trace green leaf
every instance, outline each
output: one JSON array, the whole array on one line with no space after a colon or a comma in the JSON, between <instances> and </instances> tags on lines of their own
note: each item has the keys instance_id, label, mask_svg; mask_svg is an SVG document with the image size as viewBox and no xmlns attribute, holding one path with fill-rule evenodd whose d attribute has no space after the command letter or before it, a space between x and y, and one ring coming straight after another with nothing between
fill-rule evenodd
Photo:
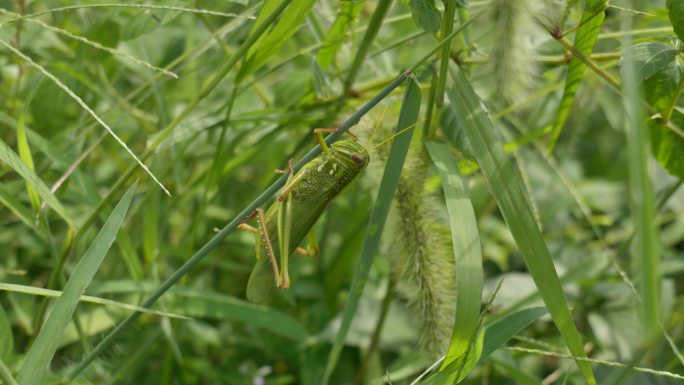
<instances>
[{"instance_id":1,"label":"green leaf","mask_svg":"<svg viewBox=\"0 0 684 385\"><path fill-rule=\"evenodd\" d=\"M669 173L680 178L684 178L684 139L662 123L660 119L652 119L649 123L649 133L652 153L661 166ZM653 106L663 116L672 104L672 98L676 96L676 91L681 75L681 67L675 62L670 62L652 76L644 81L645 95L649 105ZM678 127L684 127L684 115L675 108L669 120Z\"/></svg>"},{"instance_id":2,"label":"green leaf","mask_svg":"<svg viewBox=\"0 0 684 385\"><path fill-rule=\"evenodd\" d=\"M417 83L413 78L409 78L403 100L398 122L395 133L402 132L402 134L395 137L392 144L373 209L371 213L361 254L356 266L344 311L341 324L327 362L322 383L327 384L339 357L353 318L358 306L360 297L366 282L373 259L379 248L380 240L408 150L419 113L421 100L420 89Z\"/></svg>"},{"instance_id":3,"label":"green leaf","mask_svg":"<svg viewBox=\"0 0 684 385\"><path fill-rule=\"evenodd\" d=\"M52 193L48 187L43 182L38 175L33 172L7 144L0 139L0 160L4 162L17 173L29 184L33 187L50 208L51 208L66 221L69 225L73 226L73 221L57 198Z\"/></svg>"},{"instance_id":4,"label":"green leaf","mask_svg":"<svg viewBox=\"0 0 684 385\"><path fill-rule=\"evenodd\" d=\"M258 305L219 293L180 288L172 291L178 298L169 305L169 310L182 314L195 317L244 322L292 340L297 343L304 343L308 335L307 330L294 318L287 314L263 305Z\"/></svg>"},{"instance_id":5,"label":"green leaf","mask_svg":"<svg viewBox=\"0 0 684 385\"><path fill-rule=\"evenodd\" d=\"M127 303L115 301L109 299L85 295L80 295L79 301L112 307L126 310L142 312L148 314L149 314L172 318L188 319L189 318L179 314L177 314L145 308ZM47 289L29 286L5 283L0 283L0 291L10 291L15 293L19 293L52 298L59 298L63 292Z\"/></svg>"},{"instance_id":6,"label":"green leaf","mask_svg":"<svg viewBox=\"0 0 684 385\"><path fill-rule=\"evenodd\" d=\"M440 14L435 4L435 0L410 0L409 4L411 9L413 19L417 25L425 31L431 33L435 33L440 30L441 20Z\"/></svg>"},{"instance_id":7,"label":"green leaf","mask_svg":"<svg viewBox=\"0 0 684 385\"><path fill-rule=\"evenodd\" d=\"M25 361L17 377L18 383L22 385L31 385L40 383L57 348L62 334L69 323L83 293L95 274L115 239L118 230L122 224L135 190L135 183L124 195L79 262L70 278L66 284L62 293L45 321L28 353Z\"/></svg>"},{"instance_id":8,"label":"green leaf","mask_svg":"<svg viewBox=\"0 0 684 385\"><path fill-rule=\"evenodd\" d=\"M3 359L1 357L0 360L0 377L6 385L17 385L17 381L13 378L10 370L6 365Z\"/></svg>"},{"instance_id":9,"label":"green leaf","mask_svg":"<svg viewBox=\"0 0 684 385\"><path fill-rule=\"evenodd\" d=\"M446 145L432 142L427 142L426 147L440 175L445 195L454 249L456 273L456 314L449 349L441 368L443 370L450 364L466 353L471 342L477 335L481 304L483 277L481 245L474 210L456 166L457 162ZM452 383L457 373L453 371L449 382ZM464 370L459 374L464 376L469 373ZM469 357L477 357L471 350Z\"/></svg>"},{"instance_id":10,"label":"green leaf","mask_svg":"<svg viewBox=\"0 0 684 385\"><path fill-rule=\"evenodd\" d=\"M679 40L684 41L684 3L680 0L667 0L666 5L668 11L668 15L673 28L679 39Z\"/></svg>"},{"instance_id":11,"label":"green leaf","mask_svg":"<svg viewBox=\"0 0 684 385\"><path fill-rule=\"evenodd\" d=\"M663 168L671 174L681 179L684 179L684 139L666 126L660 124L659 120L655 119L650 122L649 131L652 151L654 156ZM673 112L670 120L678 127L684 127L684 115L676 108Z\"/></svg>"},{"instance_id":12,"label":"green leaf","mask_svg":"<svg viewBox=\"0 0 684 385\"><path fill-rule=\"evenodd\" d=\"M248 75L256 70L266 63L270 57L279 51L282 47L295 33L313 7L315 0L294 0L283 13L276 25L272 27L270 33L265 34L260 37L251 48L246 60L238 73L237 78L238 83ZM254 27L254 31L258 28L263 15L270 15L280 2L271 0L265 3Z\"/></svg>"},{"instance_id":13,"label":"green leaf","mask_svg":"<svg viewBox=\"0 0 684 385\"><path fill-rule=\"evenodd\" d=\"M27 103L22 110L17 121L17 149L20 157L29 170L35 171L34 163L26 133L25 121L28 110L29 103ZM40 198L37 192L27 180L26 184L27 192L32 206L35 212L38 213L40 209ZM28 98L31 99L34 93Z\"/></svg>"},{"instance_id":14,"label":"green leaf","mask_svg":"<svg viewBox=\"0 0 684 385\"><path fill-rule=\"evenodd\" d=\"M654 107L657 111L664 115L671 105L671 101L674 96L680 78L681 68L676 62L672 62L664 67L644 81L644 86L645 96L650 106Z\"/></svg>"},{"instance_id":15,"label":"green leaf","mask_svg":"<svg viewBox=\"0 0 684 385\"><path fill-rule=\"evenodd\" d=\"M449 88L448 93L451 108L464 129L491 193L494 197L534 281L560 333L572 354L581 357L586 357L583 347L582 339L574 324L565 296L547 246L535 220L519 170L511 157L506 155L496 133L486 107L475 93L467 79L454 63L450 63L450 74L454 82ZM588 384L596 385L591 367L587 362L577 362Z\"/></svg>"},{"instance_id":16,"label":"green leaf","mask_svg":"<svg viewBox=\"0 0 684 385\"><path fill-rule=\"evenodd\" d=\"M441 367L440 371L432 375L420 384L422 385L431 385L454 384L461 382L474 367L478 361L478 357L480 357L483 347L483 340L484 332L479 332L472 351L471 350L467 356L461 356L454 360L449 365ZM462 362L465 357L466 361Z\"/></svg>"},{"instance_id":17,"label":"green leaf","mask_svg":"<svg viewBox=\"0 0 684 385\"><path fill-rule=\"evenodd\" d=\"M322 70L326 70L334 61L336 55L345 39L346 34L350 31L362 7L365 2L361 0L350 0L348 1L341 1L340 8L335 20L329 30L318 52L316 59Z\"/></svg>"},{"instance_id":18,"label":"green leaf","mask_svg":"<svg viewBox=\"0 0 684 385\"><path fill-rule=\"evenodd\" d=\"M678 50L667 44L659 42L647 42L634 45L632 48L632 57L635 63L637 74L639 81L647 79L674 61L674 59L679 52ZM621 61L625 59L622 57Z\"/></svg>"},{"instance_id":19,"label":"green leaf","mask_svg":"<svg viewBox=\"0 0 684 385\"><path fill-rule=\"evenodd\" d=\"M486 326L483 348L479 361L484 362L489 355L504 345L513 337L533 322L549 312L545 307L533 307L519 310L512 313Z\"/></svg>"},{"instance_id":20,"label":"green leaf","mask_svg":"<svg viewBox=\"0 0 684 385\"><path fill-rule=\"evenodd\" d=\"M579 27L576 33L574 46L578 51L586 56L590 56L597 39L602 24L605 17L604 11L607 5L607 0L587 0L585 6ZM578 88L582 80L586 66L578 57L573 56L568 68L563 96L557 111L551 132L551 140L549 144L550 151L553 149L558 138L569 115Z\"/></svg>"}]
</instances>

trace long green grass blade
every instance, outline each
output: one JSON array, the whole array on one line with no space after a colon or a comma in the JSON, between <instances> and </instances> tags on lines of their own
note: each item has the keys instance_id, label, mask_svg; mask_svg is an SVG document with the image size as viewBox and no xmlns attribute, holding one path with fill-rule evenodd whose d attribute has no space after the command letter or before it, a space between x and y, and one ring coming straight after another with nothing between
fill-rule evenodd
<instances>
[{"instance_id":1,"label":"long green grass blade","mask_svg":"<svg viewBox=\"0 0 684 385\"><path fill-rule=\"evenodd\" d=\"M29 96L29 100L23 108L17 121L17 148L19 156L26 165L31 171L35 172L35 168L31 151L27 137L25 123L28 112L28 106L33 93ZM30 202L35 212L38 213L40 206L40 199L38 194L34 187L26 180L26 186Z\"/></svg>"},{"instance_id":2,"label":"long green grass blade","mask_svg":"<svg viewBox=\"0 0 684 385\"><path fill-rule=\"evenodd\" d=\"M177 289L172 292L177 297L168 307L177 313L195 317L207 318L248 323L249 325L257 327L293 341L298 344L305 342L308 335L307 331L298 320L283 312L260 305L255 304L222 294L208 291Z\"/></svg>"},{"instance_id":3,"label":"long green grass blade","mask_svg":"<svg viewBox=\"0 0 684 385\"><path fill-rule=\"evenodd\" d=\"M446 145L429 141L426 146L431 157L440 175L445 195L454 249L456 272L456 314L449 349L441 368L444 369L467 351L472 340L476 337L480 315L483 279L482 254L475 213L456 165L456 161Z\"/></svg>"},{"instance_id":4,"label":"long green grass blade","mask_svg":"<svg viewBox=\"0 0 684 385\"><path fill-rule=\"evenodd\" d=\"M413 78L409 78L406 89L398 122L395 133L404 132L393 139L392 144L375 203L371 213L361 254L357 262L342 320L326 365L322 383L327 384L339 358L347 334L364 288L373 259L378 250L381 237L395 190L396 190L403 165L406 157L420 109L421 96L419 86Z\"/></svg>"},{"instance_id":5,"label":"long green grass blade","mask_svg":"<svg viewBox=\"0 0 684 385\"><path fill-rule=\"evenodd\" d=\"M648 170L648 132L642 109L638 84L640 80L637 72L631 35L625 34L622 40L622 48L624 59L621 66L622 82L625 98L623 99L625 116L629 177L629 187L633 225L635 229L635 235L632 252L632 266L636 277L642 308L642 320L646 338L651 338L660 328L661 308L660 291L661 283L660 260L657 237L657 226L655 222L655 202ZM624 31L632 30L632 15L625 15L622 26Z\"/></svg>"},{"instance_id":6,"label":"long green grass blade","mask_svg":"<svg viewBox=\"0 0 684 385\"><path fill-rule=\"evenodd\" d=\"M49 364L58 346L60 337L72 318L74 312L81 296L97 271L113 242L116 236L117 231L121 227L135 190L134 184L124 195L76 267L57 302L45 321L28 353L25 361L17 377L18 383L22 385L32 385L39 384L46 372Z\"/></svg>"},{"instance_id":7,"label":"long green grass blade","mask_svg":"<svg viewBox=\"0 0 684 385\"><path fill-rule=\"evenodd\" d=\"M47 204L51 208L70 225L73 226L73 221L59 200L55 197L47 186L43 182L38 175L34 173L8 145L4 141L0 140L0 160L4 162L12 169L16 172L30 185L35 189L40 196Z\"/></svg>"},{"instance_id":8,"label":"long green grass blade","mask_svg":"<svg viewBox=\"0 0 684 385\"><path fill-rule=\"evenodd\" d=\"M489 355L501 347L513 337L536 320L549 312L545 307L532 307L519 310L511 313L486 326L483 348L482 353L478 362L484 362Z\"/></svg>"},{"instance_id":9,"label":"long green grass blade","mask_svg":"<svg viewBox=\"0 0 684 385\"><path fill-rule=\"evenodd\" d=\"M454 84L447 90L451 102L450 107L462 126L489 187L524 259L527 267L558 329L570 350L576 356L585 357L582 339L575 326L560 282L544 239L538 227L528 200L520 173L512 159L504 153L502 145L496 135L495 129L486 108L474 91L471 85L457 66L453 63L449 70ZM587 362L577 362L584 376L590 385L596 384L591 367Z\"/></svg>"},{"instance_id":10,"label":"long green grass blade","mask_svg":"<svg viewBox=\"0 0 684 385\"><path fill-rule=\"evenodd\" d=\"M126 303L115 301L109 299L86 295L82 295L77 299L81 302L84 302L108 306L121 309L141 312L165 317L182 319L186 319L190 318L183 315L150 309ZM50 298L58 298L64 293L59 291L29 286L5 283L0 283L0 291L9 291L19 293L45 297Z\"/></svg>"},{"instance_id":11,"label":"long green grass blade","mask_svg":"<svg viewBox=\"0 0 684 385\"><path fill-rule=\"evenodd\" d=\"M597 39L602 24L605 17L604 10L607 5L607 0L587 0L580 23L581 24L576 33L574 45L575 49L588 57L590 56ZM577 57L573 57L568 67L564 92L554 121L549 144L549 152L552 152L568 117L577 91L582 80L586 65Z\"/></svg>"}]
</instances>

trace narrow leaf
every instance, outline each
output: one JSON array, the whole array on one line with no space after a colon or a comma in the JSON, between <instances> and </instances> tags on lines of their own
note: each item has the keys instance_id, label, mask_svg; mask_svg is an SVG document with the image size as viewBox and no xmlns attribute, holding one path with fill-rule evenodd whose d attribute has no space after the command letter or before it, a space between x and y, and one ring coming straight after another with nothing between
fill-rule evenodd
<instances>
[{"instance_id":1,"label":"narrow leaf","mask_svg":"<svg viewBox=\"0 0 684 385\"><path fill-rule=\"evenodd\" d=\"M576 33L574 47L580 52L586 56L590 56L598 36L600 28L605 17L604 11L607 5L607 0L587 0L580 23L581 24ZM577 57L573 57L568 68L563 96L560 103L553 125L549 147L552 151L559 136L568 117L578 88L582 80L586 65Z\"/></svg>"},{"instance_id":2,"label":"narrow leaf","mask_svg":"<svg viewBox=\"0 0 684 385\"><path fill-rule=\"evenodd\" d=\"M629 185L632 219L635 230L634 246L632 250L632 266L635 276L639 278L637 287L641 300L642 325L647 339L652 337L660 330L661 304L660 290L661 286L660 257L658 248L657 225L655 221L656 213L652 186L648 170L648 133L643 128L644 114L642 110L640 90L638 84L638 76L631 50L632 38L628 32L632 30L632 15L626 15L622 27L623 36L622 43L625 59L621 69L623 90L625 97L623 98L627 144Z\"/></svg>"},{"instance_id":3,"label":"narrow leaf","mask_svg":"<svg viewBox=\"0 0 684 385\"><path fill-rule=\"evenodd\" d=\"M17 121L17 149L20 157L29 170L35 171L35 168L28 140L26 134L25 120L28 113L28 103L22 109L18 120ZM35 212L38 213L40 209L40 199L38 193L27 180L26 186L30 202ZM30 99L33 94L33 92L29 98Z\"/></svg>"},{"instance_id":4,"label":"narrow leaf","mask_svg":"<svg viewBox=\"0 0 684 385\"><path fill-rule=\"evenodd\" d=\"M4 162L17 173L29 184L35 189L40 196L47 204L51 208L70 225L73 225L73 221L57 198L52 193L48 187L43 182L38 175L35 174L5 142L0 139L0 161Z\"/></svg>"},{"instance_id":5,"label":"narrow leaf","mask_svg":"<svg viewBox=\"0 0 684 385\"><path fill-rule=\"evenodd\" d=\"M409 77L395 133L402 132L393 141L376 199L370 217L360 258L357 262L343 316L341 324L327 362L322 383L327 384L335 367L343 346L367 279L373 258L378 251L380 240L391 204L408 150L420 108L420 88L413 78Z\"/></svg>"},{"instance_id":6,"label":"narrow leaf","mask_svg":"<svg viewBox=\"0 0 684 385\"><path fill-rule=\"evenodd\" d=\"M474 91L470 84L455 64L451 63L449 71L454 82L448 91L451 108L462 125L490 190L496 201L502 214L525 261L527 267L558 329L571 352L577 356L586 357L583 347L582 339L575 326L561 285L546 244L538 227L527 197L520 172L511 158L504 153L502 145L497 137L493 124L486 108ZM591 367L587 362L577 362L589 385L596 385Z\"/></svg>"},{"instance_id":7,"label":"narrow leaf","mask_svg":"<svg viewBox=\"0 0 684 385\"><path fill-rule=\"evenodd\" d=\"M128 190L114 209L104 225L91 244L76 267L72 275L66 284L63 291L39 332L27 355L26 359L17 377L18 383L22 385L28 385L39 384L48 368L50 362L58 347L60 337L69 323L81 296L97 271L113 242L119 229L122 224L135 190L135 184Z\"/></svg>"},{"instance_id":8,"label":"narrow leaf","mask_svg":"<svg viewBox=\"0 0 684 385\"><path fill-rule=\"evenodd\" d=\"M241 67L237 77L237 82L256 70L267 62L270 57L279 51L282 47L295 33L313 7L315 0L294 0L283 13L283 15L269 33L262 35L252 47L243 66ZM270 15L278 1L271 1L265 4L259 16L260 19L262 15ZM258 28L259 19L253 28Z\"/></svg>"},{"instance_id":9,"label":"narrow leaf","mask_svg":"<svg viewBox=\"0 0 684 385\"><path fill-rule=\"evenodd\" d=\"M452 335L447 355L442 365L442 370L466 352L472 340L476 338L476 333L478 328L481 304L483 276L481 248L476 219L473 207L458 172L456 159L452 155L446 145L430 142L425 145L440 175L445 195L453 243L456 271L456 313ZM460 374L466 376L467 371ZM457 375L454 370L453 376Z\"/></svg>"},{"instance_id":10,"label":"narrow leaf","mask_svg":"<svg viewBox=\"0 0 684 385\"><path fill-rule=\"evenodd\" d=\"M516 311L486 326L483 350L480 358L480 362L484 362L489 355L507 343L513 337L532 323L549 312L545 307L533 307Z\"/></svg>"},{"instance_id":11,"label":"narrow leaf","mask_svg":"<svg viewBox=\"0 0 684 385\"><path fill-rule=\"evenodd\" d=\"M340 9L322 44L318 52L316 59L321 68L325 71L334 61L336 55L345 39L347 32L350 31L365 1L358 0L340 1Z\"/></svg>"}]
</instances>

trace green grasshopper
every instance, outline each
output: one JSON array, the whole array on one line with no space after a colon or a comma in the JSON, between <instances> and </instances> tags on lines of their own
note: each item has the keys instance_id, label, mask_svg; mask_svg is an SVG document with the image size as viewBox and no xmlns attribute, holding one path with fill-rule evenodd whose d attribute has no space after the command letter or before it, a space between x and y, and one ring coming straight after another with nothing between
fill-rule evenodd
<instances>
[{"instance_id":1,"label":"green grasshopper","mask_svg":"<svg viewBox=\"0 0 684 385\"><path fill-rule=\"evenodd\" d=\"M254 228L243 223L240 228L256 233L255 239L256 263L249 278L246 292L248 300L256 302L263 301L275 285L284 289L290 286L288 267L289 257L295 252L305 255L317 254L318 250L311 229L337 195L357 178L370 161L367 149L354 141L347 140L336 142L329 146L324 141L323 132L334 132L338 129L314 129L314 134L322 150L321 154L306 164L296 174L292 168L292 162L288 162L288 170L276 170L276 172L289 174L286 184L277 196L275 201L266 212L259 207L247 220L256 215L260 226ZM308 250L298 247L308 232L310 234Z\"/></svg>"}]
</instances>

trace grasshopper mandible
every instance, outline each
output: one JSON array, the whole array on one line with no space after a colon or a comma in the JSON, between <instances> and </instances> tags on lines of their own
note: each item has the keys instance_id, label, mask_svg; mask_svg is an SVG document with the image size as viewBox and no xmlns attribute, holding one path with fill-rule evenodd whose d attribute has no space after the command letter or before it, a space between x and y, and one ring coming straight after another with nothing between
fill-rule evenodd
<instances>
[{"instance_id":1,"label":"grasshopper mandible","mask_svg":"<svg viewBox=\"0 0 684 385\"><path fill-rule=\"evenodd\" d=\"M291 285L288 270L289 257L295 252L306 255L317 254L317 249L313 235L309 237L308 251L298 247L306 235L328 207L333 199L359 176L361 171L368 165L369 157L367 150L355 141L343 140L328 146L323 137L323 132L334 132L339 129L314 129L314 134L322 150L321 154L303 166L296 174L293 169L291 160L288 164L288 170L278 172L289 174L286 184L276 197L275 201L266 212L259 208L255 211L259 225L256 229L243 223L240 227L255 233L255 241L256 263L249 278L246 294L250 301L261 302L276 284L279 288L287 288Z\"/></svg>"}]
</instances>

